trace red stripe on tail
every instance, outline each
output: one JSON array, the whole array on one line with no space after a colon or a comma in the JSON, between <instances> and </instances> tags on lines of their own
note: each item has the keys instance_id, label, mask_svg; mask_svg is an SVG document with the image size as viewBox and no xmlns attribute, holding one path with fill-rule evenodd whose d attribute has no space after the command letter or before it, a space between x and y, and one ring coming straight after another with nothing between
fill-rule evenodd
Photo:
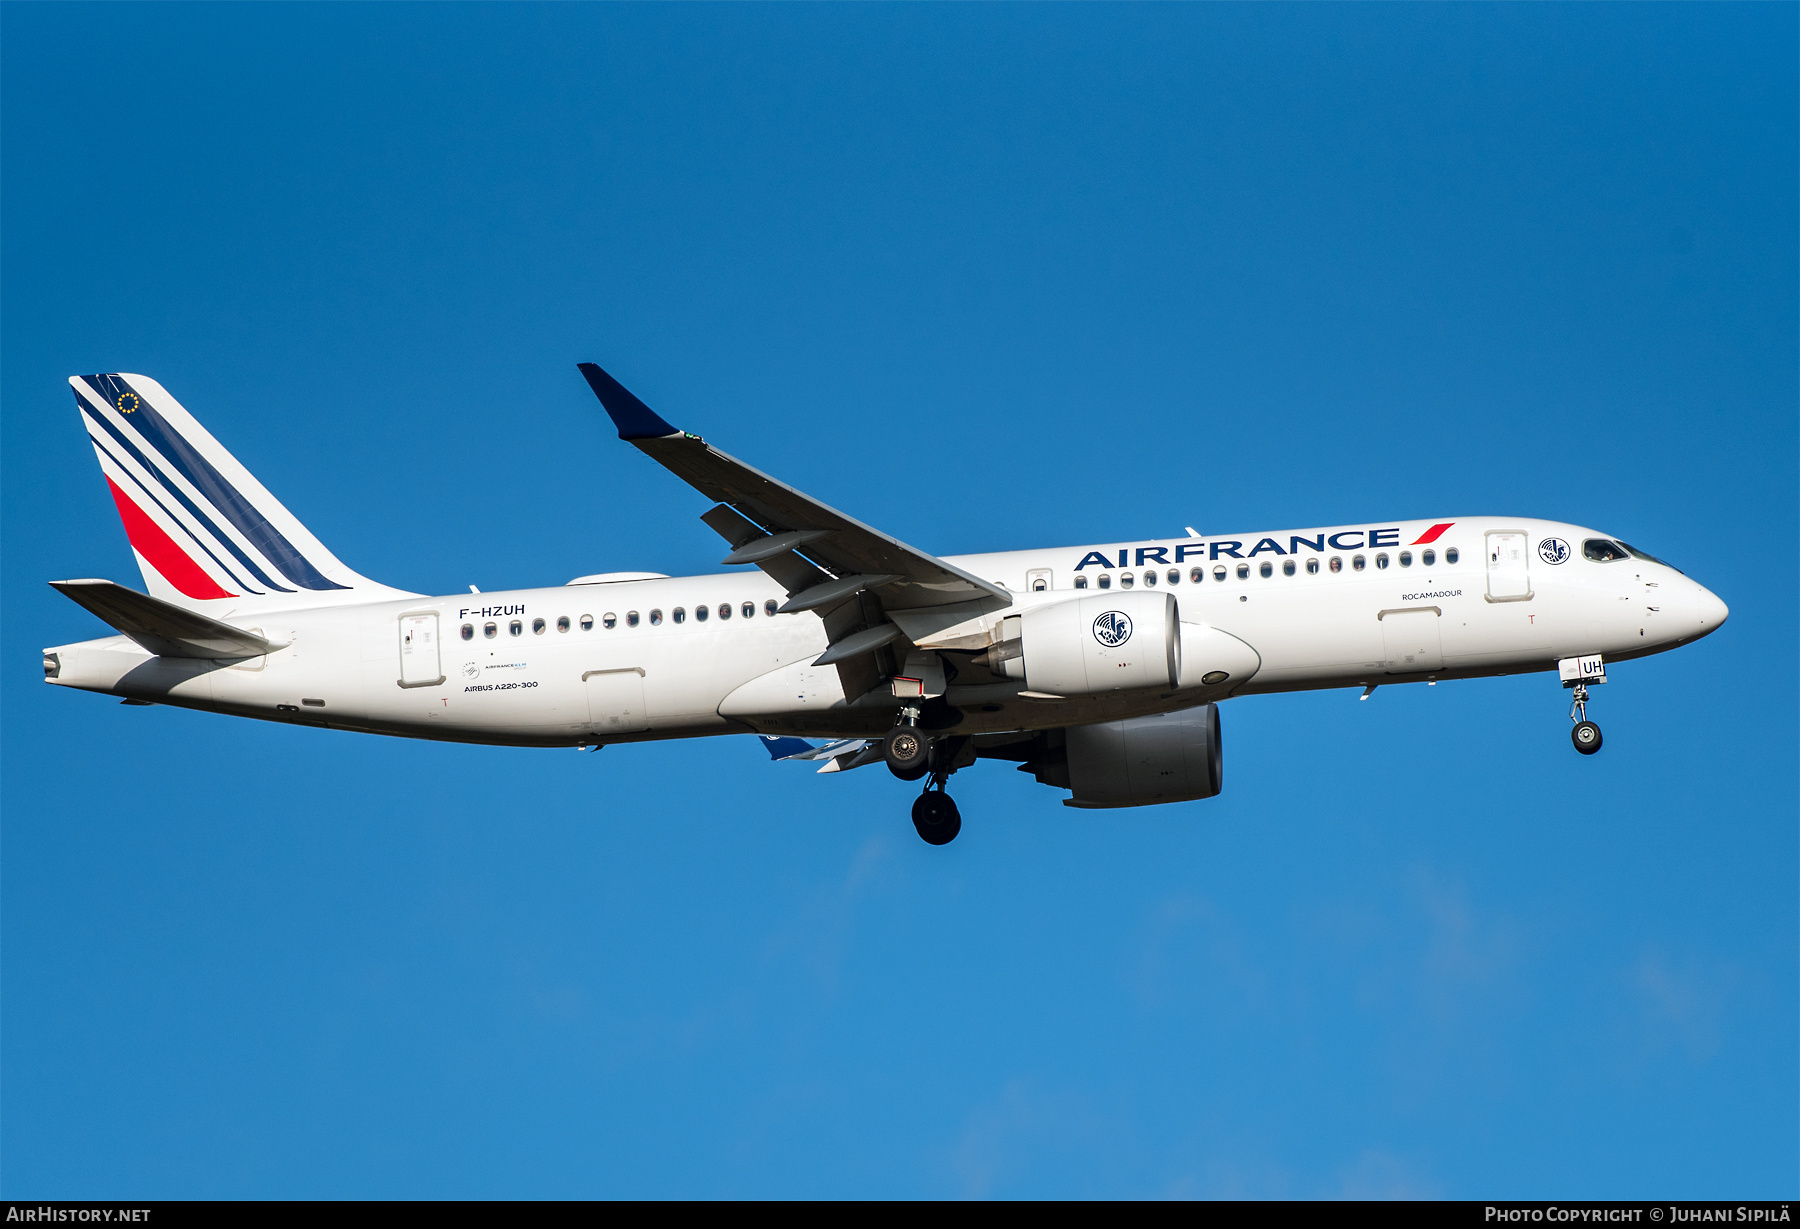
<instances>
[{"instance_id":1,"label":"red stripe on tail","mask_svg":"<svg viewBox=\"0 0 1800 1229\"><path fill-rule=\"evenodd\" d=\"M1453 522L1434 525L1411 545L1426 545L1434 542L1455 523Z\"/></svg>"},{"instance_id":2,"label":"red stripe on tail","mask_svg":"<svg viewBox=\"0 0 1800 1229\"><path fill-rule=\"evenodd\" d=\"M220 588L205 571L108 477L107 481L132 546L172 585L185 596L198 599L216 599L237 596Z\"/></svg>"}]
</instances>

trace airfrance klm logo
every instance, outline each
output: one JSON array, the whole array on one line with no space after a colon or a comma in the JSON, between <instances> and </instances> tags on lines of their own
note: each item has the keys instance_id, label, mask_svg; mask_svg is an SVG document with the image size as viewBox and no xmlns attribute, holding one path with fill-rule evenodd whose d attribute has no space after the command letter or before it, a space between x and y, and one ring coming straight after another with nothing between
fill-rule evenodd
<instances>
[{"instance_id":1,"label":"airfrance klm logo","mask_svg":"<svg viewBox=\"0 0 1800 1229\"><path fill-rule=\"evenodd\" d=\"M1247 559L1263 554L1283 555L1298 554L1303 546L1321 555L1328 550L1353 550L1401 546L1399 527L1343 531L1329 535L1321 533L1313 537L1290 535L1285 549L1274 537L1263 537L1246 552L1244 540L1181 543L1173 547L1161 546L1136 548L1134 565L1131 548L1118 548L1116 562L1107 554L1096 550L1088 552L1073 570L1080 571L1091 565L1103 569L1186 562L1190 560ZM1410 545L1428 545L1438 540L1455 522L1433 524ZM1171 550L1175 553L1172 561L1168 556Z\"/></svg>"}]
</instances>

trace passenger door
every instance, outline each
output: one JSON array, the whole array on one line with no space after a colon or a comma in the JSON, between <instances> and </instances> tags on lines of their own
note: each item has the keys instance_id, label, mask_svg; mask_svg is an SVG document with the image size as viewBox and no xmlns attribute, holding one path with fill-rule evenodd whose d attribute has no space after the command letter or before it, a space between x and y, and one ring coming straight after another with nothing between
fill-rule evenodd
<instances>
[{"instance_id":1,"label":"passenger door","mask_svg":"<svg viewBox=\"0 0 1800 1229\"><path fill-rule=\"evenodd\" d=\"M641 731L647 728L644 695L644 671L640 668L633 668L589 671L582 675L587 697L590 728L600 737Z\"/></svg>"},{"instance_id":2,"label":"passenger door","mask_svg":"<svg viewBox=\"0 0 1800 1229\"><path fill-rule=\"evenodd\" d=\"M1529 599L1532 595L1528 571L1527 535L1522 532L1503 531L1486 533L1487 559L1487 596L1489 601L1509 601Z\"/></svg>"},{"instance_id":3,"label":"passenger door","mask_svg":"<svg viewBox=\"0 0 1800 1229\"><path fill-rule=\"evenodd\" d=\"M441 668L437 612L402 615L399 622L401 676L398 683L403 687L433 686L445 682L445 677Z\"/></svg>"}]
</instances>

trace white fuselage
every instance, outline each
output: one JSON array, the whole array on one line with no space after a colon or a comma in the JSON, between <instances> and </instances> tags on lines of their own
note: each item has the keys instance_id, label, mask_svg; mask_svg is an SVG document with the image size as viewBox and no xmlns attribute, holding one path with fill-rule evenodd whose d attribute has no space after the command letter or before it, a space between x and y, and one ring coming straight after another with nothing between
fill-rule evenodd
<instances>
[{"instance_id":1,"label":"white fuselage","mask_svg":"<svg viewBox=\"0 0 1800 1229\"><path fill-rule=\"evenodd\" d=\"M517 745L568 746L750 732L856 737L886 731L898 703L887 688L846 697L837 667L810 665L828 646L817 614L770 614L788 595L761 571L614 581L220 618L287 645L257 659L222 662L153 656L122 635L47 650L49 682L138 700L399 736ZM979 614L949 633L943 646L966 650L997 636L1000 618L1043 604L1154 584L1178 599L1184 656L1178 688L1057 699L1020 698L1027 686L970 670L957 682L954 655L945 700L961 712L960 734L1050 728L1170 711L1230 695L1547 671L1561 658L1600 653L1610 662L1666 650L1716 630L1727 614L1718 598L1674 569L1638 556L1598 563L1583 556L1583 542L1603 535L1575 526L1520 518L1458 519L1427 547L1415 543L1441 522L1422 521L965 556L947 561L1012 592L1012 609ZM1209 687L1200 678L1222 662L1228 681ZM406 628L422 639L401 659ZM1523 550L1495 559L1494 544Z\"/></svg>"}]
</instances>

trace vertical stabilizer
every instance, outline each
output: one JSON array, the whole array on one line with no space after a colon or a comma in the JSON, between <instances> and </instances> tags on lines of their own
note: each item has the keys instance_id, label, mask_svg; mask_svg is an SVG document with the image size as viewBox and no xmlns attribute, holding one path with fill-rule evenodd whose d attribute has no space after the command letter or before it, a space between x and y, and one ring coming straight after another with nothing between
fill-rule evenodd
<instances>
[{"instance_id":1,"label":"vertical stabilizer","mask_svg":"<svg viewBox=\"0 0 1800 1229\"><path fill-rule=\"evenodd\" d=\"M141 375L116 373L71 377L78 408L148 588L154 596L189 609L215 611L336 605L404 596L405 592L375 583L346 567L157 382Z\"/></svg>"}]
</instances>

